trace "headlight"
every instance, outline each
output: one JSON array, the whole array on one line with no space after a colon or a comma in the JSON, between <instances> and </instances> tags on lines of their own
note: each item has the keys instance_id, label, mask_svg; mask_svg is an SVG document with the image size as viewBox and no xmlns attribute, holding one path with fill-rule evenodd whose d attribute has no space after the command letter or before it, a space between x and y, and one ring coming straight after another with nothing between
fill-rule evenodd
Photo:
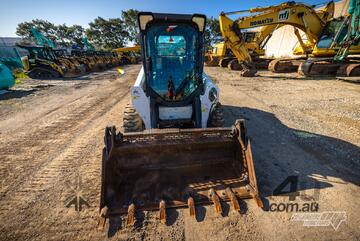
<instances>
[{"instance_id":1,"label":"headlight","mask_svg":"<svg viewBox=\"0 0 360 241\"><path fill-rule=\"evenodd\" d=\"M212 103L213 102L217 99L218 95L216 88L212 88L209 92L209 99Z\"/></svg>"}]
</instances>

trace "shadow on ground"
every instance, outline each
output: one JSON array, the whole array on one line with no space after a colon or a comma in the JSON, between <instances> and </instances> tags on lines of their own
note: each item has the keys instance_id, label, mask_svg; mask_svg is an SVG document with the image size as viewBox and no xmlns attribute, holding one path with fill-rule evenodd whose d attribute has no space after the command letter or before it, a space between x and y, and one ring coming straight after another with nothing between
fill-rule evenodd
<instances>
[{"instance_id":1,"label":"shadow on ground","mask_svg":"<svg viewBox=\"0 0 360 241\"><path fill-rule=\"evenodd\" d=\"M333 186L333 177L342 179L338 182L345 183L349 182L360 186L360 147L340 139L290 128L285 125L271 113L256 109L225 105L224 107L226 126L230 126L234 123L236 119L245 119L248 130L248 134L252 142L252 147L254 162L258 184L262 196L268 196L272 195L275 188L289 176L298 176L299 182L299 187L298 191L315 188L320 189Z\"/></svg>"},{"instance_id":2,"label":"shadow on ground","mask_svg":"<svg viewBox=\"0 0 360 241\"><path fill-rule=\"evenodd\" d=\"M32 89L28 90L9 90L9 91L5 93L0 95L0 101L2 100L6 100L13 99L22 98L34 93L35 92L39 90L37 89Z\"/></svg>"}]
</instances>

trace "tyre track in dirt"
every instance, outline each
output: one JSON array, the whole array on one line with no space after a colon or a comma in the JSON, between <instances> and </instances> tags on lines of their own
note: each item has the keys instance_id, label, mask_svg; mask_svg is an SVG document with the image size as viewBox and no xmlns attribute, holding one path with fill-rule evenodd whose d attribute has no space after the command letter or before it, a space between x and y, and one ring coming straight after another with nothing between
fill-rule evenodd
<instances>
[{"instance_id":1,"label":"tyre track in dirt","mask_svg":"<svg viewBox=\"0 0 360 241\"><path fill-rule=\"evenodd\" d=\"M51 234L62 233L62 238L65 238L67 233L70 239L74 234L74 230L81 230L82 236L84 232L84 226L87 222L89 230L95 230L95 223L89 222L92 217L86 216L88 221L84 224L82 219L75 215L71 218L71 225L68 224L70 217L58 215L53 216L43 212L44 206L44 202L50 203L51 209L64 211L68 210L65 206L66 200L71 194L68 185L77 174L82 176L84 195L91 206L92 215L97 208L100 189L100 163L101 157L97 156L94 152L100 152L99 142L103 130L107 122L102 116L110 113L114 110L110 109L107 111L103 111L101 116L97 118L78 135L73 140L71 144L65 148L61 154L55 158L46 166L41 170L35 174L27 184L20 188L20 193L16 197L17 204L12 202L11 206L20 205L23 210L20 215L16 210L8 212L6 216L15 217L13 222L22 224L31 223L31 227L25 227L20 233L32 234L35 236L41 234L52 236ZM124 93L117 104L124 105L127 101L128 93ZM56 222L57 226L53 227L49 225L39 223L38 220L46 219L47 223ZM80 225L76 225L79 221Z\"/></svg>"},{"instance_id":2,"label":"tyre track in dirt","mask_svg":"<svg viewBox=\"0 0 360 241\"><path fill-rule=\"evenodd\" d=\"M95 128L93 123L106 114L112 107L125 98L128 94L127 82L129 79L134 80L138 67L128 69L130 75L125 77L125 79L112 83L104 90L96 90L98 96L92 98L90 94L84 96L51 113L51 116L46 115L43 119L50 119L58 115L62 116L58 120L54 120L46 125L35 126L30 133L22 133L18 136L13 137L14 141L10 142L6 145L1 147L0 151L6 155L6 159L2 157L4 165L0 176L3 181L3 185L1 189L0 210L0 216L4 217L9 215L13 207L19 207L26 208L23 204L30 205L42 193L52 187L57 183L59 175L65 171L69 171L78 164L75 160L83 158L84 152L88 154L93 146L86 137L89 131ZM22 172L14 180L14 175L10 175L20 166ZM13 146L21 146L21 149L15 151ZM25 156L23 156L28 150L32 150ZM88 100L88 104L83 102Z\"/></svg>"},{"instance_id":3,"label":"tyre track in dirt","mask_svg":"<svg viewBox=\"0 0 360 241\"><path fill-rule=\"evenodd\" d=\"M27 135L18 142L9 143L5 148L1 148L0 151L5 155L16 155L16 159L20 153L28 154L22 159L14 161L13 157L7 159L9 160L4 162L4 166L7 167L7 172L11 172L16 164L18 169L20 162L23 170L21 170L20 175L17 175L17 180L11 179L5 187L3 186L0 193L2 197L6 196L13 189L18 185L14 184L18 181L22 182L31 173L33 168L35 167L39 168L44 162L45 164L60 152L59 146L68 145L67 143L75 133L84 128L91 119L96 117L97 113L92 110L99 109L100 105L108 101L106 100L111 98L106 96L98 99L96 97L92 102L85 105L78 104L81 100L70 104L72 110L69 114L67 113L59 119L47 125L36 128L34 132ZM14 150L14 146L20 146L20 149ZM29 148L32 153L26 153ZM7 178L2 176L3 180ZM85 121L81 121L82 117Z\"/></svg>"},{"instance_id":4,"label":"tyre track in dirt","mask_svg":"<svg viewBox=\"0 0 360 241\"><path fill-rule=\"evenodd\" d=\"M79 131L86 127L87 123L92 119L100 115L99 111L105 107L110 106L119 101L119 95L112 96L108 91L103 91L100 96L91 97L94 94L88 94L71 102L49 115L45 115L42 120L38 120L32 125L29 124L25 127L16 131L15 135L9 135L10 138L3 138L3 142L0 148L0 153L2 153L2 164L0 171L0 177L2 180L2 184L0 193L0 197L4 197L12 189L17 186L18 181L23 182L32 171L33 167L38 167L42 164L50 160L62 151L60 147L67 145L69 139ZM124 82L115 82L110 90L123 87ZM13 176L14 170L17 170L17 174ZM28 126L31 126L30 134Z\"/></svg>"}]
</instances>

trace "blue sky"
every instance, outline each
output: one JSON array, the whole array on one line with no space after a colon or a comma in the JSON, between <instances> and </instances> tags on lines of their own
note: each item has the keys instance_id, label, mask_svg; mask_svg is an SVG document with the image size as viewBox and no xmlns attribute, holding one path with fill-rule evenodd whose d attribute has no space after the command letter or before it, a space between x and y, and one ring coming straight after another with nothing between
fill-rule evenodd
<instances>
[{"instance_id":1,"label":"blue sky","mask_svg":"<svg viewBox=\"0 0 360 241\"><path fill-rule=\"evenodd\" d=\"M56 24L65 24L69 25L78 24L87 27L89 22L98 16L109 18L119 17L122 10L126 10L132 8L144 11L180 13L202 13L216 18L221 11L229 11L242 10L258 6L265 6L278 4L287 0L264 0L260 1L230 0L141 0L99 0L95 1L65 0L52 1L48 0L1 0L0 17L0 37L12 37L17 35L15 33L17 24L24 21L30 21L36 18L47 20ZM324 2L324 0L305 0L301 2L309 4Z\"/></svg>"}]
</instances>

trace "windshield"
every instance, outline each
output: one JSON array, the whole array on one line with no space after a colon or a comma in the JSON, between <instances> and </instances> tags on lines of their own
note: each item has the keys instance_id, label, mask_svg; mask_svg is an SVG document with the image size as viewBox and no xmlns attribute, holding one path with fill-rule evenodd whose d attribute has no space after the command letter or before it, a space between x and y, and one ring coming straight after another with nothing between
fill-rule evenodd
<instances>
[{"instance_id":1,"label":"windshield","mask_svg":"<svg viewBox=\"0 0 360 241\"><path fill-rule=\"evenodd\" d=\"M329 22L325 27L322 34L320 39L317 45L318 48L330 48L332 44L337 33L341 30L341 31L336 42L336 44L338 44L343 40L347 33L347 26L345 26L345 27L341 29L343 23L345 21L342 19L336 19L334 20Z\"/></svg>"},{"instance_id":2,"label":"windshield","mask_svg":"<svg viewBox=\"0 0 360 241\"><path fill-rule=\"evenodd\" d=\"M196 66L198 49L197 48L198 31L192 26L178 24L180 25L168 25L154 26L150 27L146 36L146 44L147 58L151 60L152 69L149 78L149 85L163 98L167 100L180 100L191 94L198 87L201 80L197 73Z\"/></svg>"}]
</instances>

